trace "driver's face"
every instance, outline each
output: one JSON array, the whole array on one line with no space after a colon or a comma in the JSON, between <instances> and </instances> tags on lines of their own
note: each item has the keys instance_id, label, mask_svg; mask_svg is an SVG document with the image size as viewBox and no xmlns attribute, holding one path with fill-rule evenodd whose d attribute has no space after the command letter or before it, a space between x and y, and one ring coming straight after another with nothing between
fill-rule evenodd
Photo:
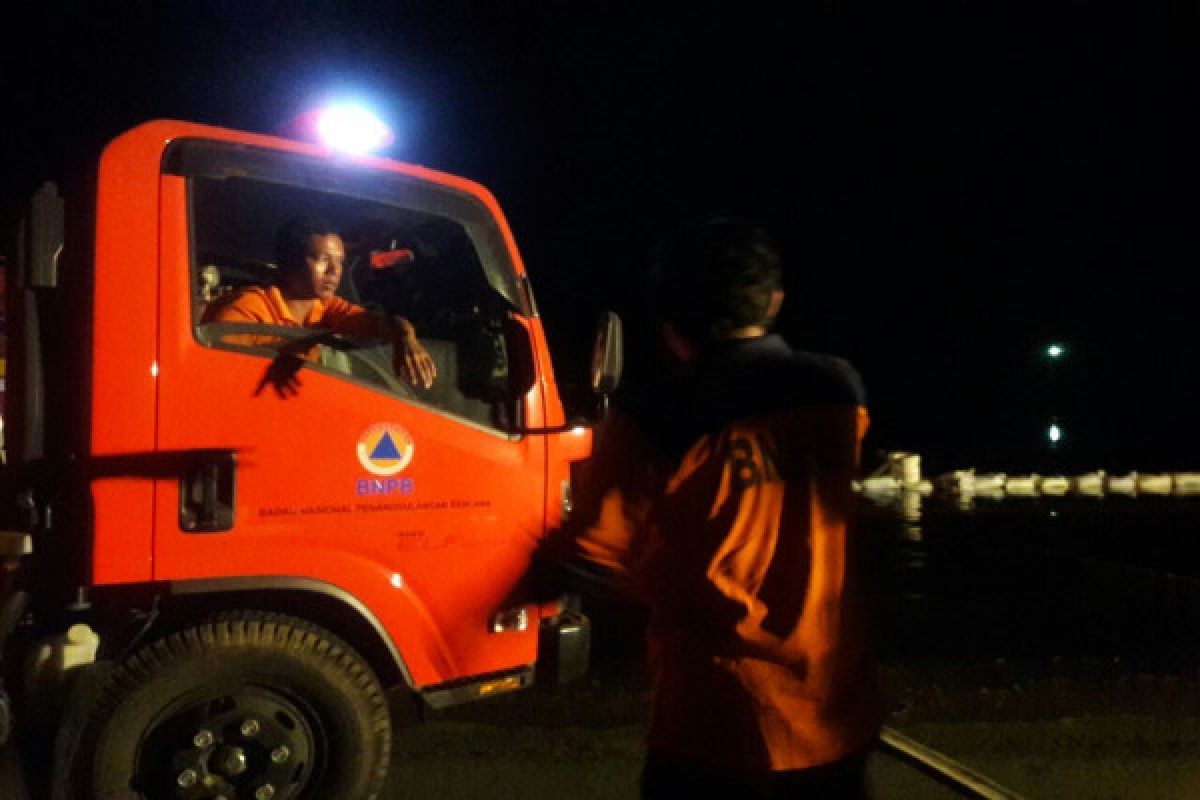
<instances>
[{"instance_id":1,"label":"driver's face","mask_svg":"<svg viewBox=\"0 0 1200 800\"><path fill-rule=\"evenodd\" d=\"M315 234L311 236L305 261L307 270L298 276L298 281L308 296L327 301L333 297L340 283L345 259L344 246L340 235L332 234Z\"/></svg>"}]
</instances>

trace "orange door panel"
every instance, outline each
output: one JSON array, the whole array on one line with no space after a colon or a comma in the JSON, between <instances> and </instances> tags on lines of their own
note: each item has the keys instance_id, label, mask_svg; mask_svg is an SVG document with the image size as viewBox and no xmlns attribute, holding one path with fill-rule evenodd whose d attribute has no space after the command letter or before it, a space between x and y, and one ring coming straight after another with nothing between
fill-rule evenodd
<instances>
[{"instance_id":1,"label":"orange door panel","mask_svg":"<svg viewBox=\"0 0 1200 800\"><path fill-rule=\"evenodd\" d=\"M185 179L164 176L162 188L157 451L233 450L236 454L233 528L225 532L194 533L181 530L179 481L163 479L156 482L154 578L163 581L234 576L306 577L328 582L358 596L387 627L418 686L533 663L536 652L536 625L523 632L490 633L489 618L509 603L508 597L544 527L545 441L538 437L508 437L308 366L300 370L294 394L263 385L268 358L202 346L193 338L189 302ZM531 394L528 408L541 408Z\"/></svg>"}]
</instances>

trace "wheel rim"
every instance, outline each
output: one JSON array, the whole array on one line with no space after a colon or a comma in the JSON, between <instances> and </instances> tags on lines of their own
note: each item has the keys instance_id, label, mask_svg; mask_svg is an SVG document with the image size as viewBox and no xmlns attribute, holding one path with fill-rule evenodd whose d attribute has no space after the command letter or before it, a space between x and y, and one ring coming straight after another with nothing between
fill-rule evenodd
<instances>
[{"instance_id":1,"label":"wheel rim","mask_svg":"<svg viewBox=\"0 0 1200 800\"><path fill-rule=\"evenodd\" d=\"M300 701L269 687L245 686L232 691L209 689L191 693L170 706L147 728L138 745L134 787L146 797L180 800L288 800L298 797L318 780L328 743L318 716Z\"/></svg>"}]
</instances>

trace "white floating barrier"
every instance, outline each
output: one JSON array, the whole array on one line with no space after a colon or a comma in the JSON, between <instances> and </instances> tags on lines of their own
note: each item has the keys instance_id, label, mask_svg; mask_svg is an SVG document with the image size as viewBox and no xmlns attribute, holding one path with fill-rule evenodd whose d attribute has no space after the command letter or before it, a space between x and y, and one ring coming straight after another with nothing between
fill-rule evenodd
<instances>
[{"instance_id":1,"label":"white floating barrier","mask_svg":"<svg viewBox=\"0 0 1200 800\"><path fill-rule=\"evenodd\" d=\"M888 461L890 474L900 483L906 486L915 486L921 482L921 458L919 454L900 452L888 453Z\"/></svg>"},{"instance_id":2,"label":"white floating barrier","mask_svg":"<svg viewBox=\"0 0 1200 800\"><path fill-rule=\"evenodd\" d=\"M1190 472L1182 472L1173 474L1173 489L1175 494L1180 495L1196 495L1200 494L1200 473Z\"/></svg>"},{"instance_id":3,"label":"white floating barrier","mask_svg":"<svg viewBox=\"0 0 1200 800\"><path fill-rule=\"evenodd\" d=\"M980 475L975 475L974 485L974 489L977 494L992 494L998 491L1002 492L1005 490L1007 482L1007 475L1004 473L988 473Z\"/></svg>"},{"instance_id":4,"label":"white floating barrier","mask_svg":"<svg viewBox=\"0 0 1200 800\"><path fill-rule=\"evenodd\" d=\"M1039 476L1035 475L1026 476L1012 476L1007 478L1005 485L1005 490L1008 495L1016 496L1029 497L1037 496L1038 492L1038 482Z\"/></svg>"},{"instance_id":5,"label":"white floating barrier","mask_svg":"<svg viewBox=\"0 0 1200 800\"><path fill-rule=\"evenodd\" d=\"M975 476L973 468L968 470L960 470L938 476L934 481L935 487L942 492L957 494L972 494L975 489Z\"/></svg>"},{"instance_id":6,"label":"white floating barrier","mask_svg":"<svg viewBox=\"0 0 1200 800\"><path fill-rule=\"evenodd\" d=\"M1115 494L1132 495L1136 495L1138 488L1138 472L1132 472L1124 476L1107 476L1105 485L1107 492Z\"/></svg>"},{"instance_id":7,"label":"white floating barrier","mask_svg":"<svg viewBox=\"0 0 1200 800\"><path fill-rule=\"evenodd\" d=\"M941 496L957 498L959 507L964 510L971 508L974 498L1001 499L1007 496L1020 497L1062 497L1069 494L1102 498L1107 494L1128 496L1155 495L1200 496L1200 472L1144 473L1133 471L1123 475L1110 475L1102 469L1075 476L1011 475L1004 473L976 473L974 468L943 473L931 480L921 478L919 454L896 452L888 454L886 462L872 475L854 483L854 490L878 496L885 496L903 492L907 501L909 494L922 497Z\"/></svg>"},{"instance_id":8,"label":"white floating barrier","mask_svg":"<svg viewBox=\"0 0 1200 800\"><path fill-rule=\"evenodd\" d=\"M1073 480L1073 488L1077 494L1100 497L1104 495L1105 474L1105 470L1097 470L1097 471L1078 476Z\"/></svg>"},{"instance_id":9,"label":"white floating barrier","mask_svg":"<svg viewBox=\"0 0 1200 800\"><path fill-rule=\"evenodd\" d=\"M870 494L880 494L896 492L900 487L900 482L896 478L891 475L880 475L864 478L861 483L863 492Z\"/></svg>"},{"instance_id":10,"label":"white floating barrier","mask_svg":"<svg viewBox=\"0 0 1200 800\"><path fill-rule=\"evenodd\" d=\"M1065 476L1045 476L1040 479L1038 488L1041 494L1049 496L1063 496L1067 494L1071 486L1071 480Z\"/></svg>"},{"instance_id":11,"label":"white floating barrier","mask_svg":"<svg viewBox=\"0 0 1200 800\"><path fill-rule=\"evenodd\" d=\"M1169 495L1172 490L1172 478L1171 474L1162 473L1158 474L1138 475L1137 486L1139 493L1151 495Z\"/></svg>"}]
</instances>

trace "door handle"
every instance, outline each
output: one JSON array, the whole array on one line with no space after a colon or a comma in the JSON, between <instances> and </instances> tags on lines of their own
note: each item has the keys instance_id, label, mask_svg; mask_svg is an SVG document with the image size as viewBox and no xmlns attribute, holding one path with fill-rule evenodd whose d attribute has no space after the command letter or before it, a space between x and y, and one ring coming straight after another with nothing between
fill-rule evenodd
<instances>
[{"instance_id":1,"label":"door handle","mask_svg":"<svg viewBox=\"0 0 1200 800\"><path fill-rule=\"evenodd\" d=\"M235 512L236 458L235 453L229 452L204 457L188 463L184 467L179 489L180 499L179 522L181 530L188 533L203 533L228 531L233 528Z\"/></svg>"}]
</instances>

